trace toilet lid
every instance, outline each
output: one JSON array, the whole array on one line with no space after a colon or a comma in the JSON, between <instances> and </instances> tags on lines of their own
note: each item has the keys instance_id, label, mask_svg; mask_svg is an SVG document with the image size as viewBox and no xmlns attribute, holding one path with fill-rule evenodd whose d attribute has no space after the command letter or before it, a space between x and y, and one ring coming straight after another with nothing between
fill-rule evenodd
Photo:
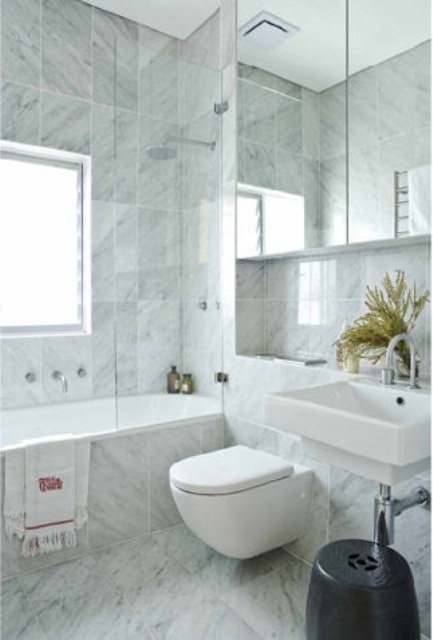
<instances>
[{"instance_id":1,"label":"toilet lid","mask_svg":"<svg viewBox=\"0 0 433 640\"><path fill-rule=\"evenodd\" d=\"M293 475L293 466L285 460L269 453L240 445L195 456L179 461L170 467L170 481L175 487L192 493L205 494L228 494L258 486Z\"/></svg>"}]
</instances>

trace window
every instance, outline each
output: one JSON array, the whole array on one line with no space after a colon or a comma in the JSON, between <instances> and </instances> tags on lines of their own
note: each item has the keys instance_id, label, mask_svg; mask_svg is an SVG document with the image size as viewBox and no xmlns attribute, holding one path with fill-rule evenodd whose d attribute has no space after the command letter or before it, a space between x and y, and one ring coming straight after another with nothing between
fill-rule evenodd
<instances>
[{"instance_id":1,"label":"window","mask_svg":"<svg viewBox=\"0 0 433 640\"><path fill-rule=\"evenodd\" d=\"M304 218L304 196L243 185L239 185L237 201L237 258L243 258L274 255L303 249L305 245Z\"/></svg>"},{"instance_id":2,"label":"window","mask_svg":"<svg viewBox=\"0 0 433 640\"><path fill-rule=\"evenodd\" d=\"M89 290L89 215L90 159L86 156L4 142L0 142L0 323L3 335L36 335L82 333L88 332L90 319Z\"/></svg>"}]
</instances>

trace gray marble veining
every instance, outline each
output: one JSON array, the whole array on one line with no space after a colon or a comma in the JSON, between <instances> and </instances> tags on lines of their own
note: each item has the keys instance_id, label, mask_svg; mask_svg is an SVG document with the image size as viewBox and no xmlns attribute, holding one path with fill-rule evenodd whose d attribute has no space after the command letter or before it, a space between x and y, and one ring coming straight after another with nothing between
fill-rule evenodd
<instances>
[{"instance_id":1,"label":"gray marble veining","mask_svg":"<svg viewBox=\"0 0 433 640\"><path fill-rule=\"evenodd\" d=\"M118 109L115 118L115 140L114 197L116 202L121 203L135 203L137 199L138 157L139 120L137 114Z\"/></svg>"},{"instance_id":2,"label":"gray marble veining","mask_svg":"<svg viewBox=\"0 0 433 640\"><path fill-rule=\"evenodd\" d=\"M228 590L223 596L223 600L239 615L248 620L251 626L261 635L265 638L278 638L289 637L295 640L305 640L304 618L307 592L311 569L308 565L288 555L282 566L274 571L249 581L243 586Z\"/></svg>"},{"instance_id":3,"label":"gray marble veining","mask_svg":"<svg viewBox=\"0 0 433 640\"><path fill-rule=\"evenodd\" d=\"M182 332L182 306L176 301L166 300L149 300L147 301L139 301L137 310L138 314L138 359L137 363L138 375L138 387L141 393L163 392L166 387L166 377L171 365L175 364L179 366L182 361L182 351L179 338Z\"/></svg>"},{"instance_id":4,"label":"gray marble veining","mask_svg":"<svg viewBox=\"0 0 433 640\"><path fill-rule=\"evenodd\" d=\"M115 308L113 303L109 302L94 302L92 310L93 324L92 355L93 385L93 397L102 397L107 395L113 397L115 393Z\"/></svg>"},{"instance_id":5,"label":"gray marble veining","mask_svg":"<svg viewBox=\"0 0 433 640\"><path fill-rule=\"evenodd\" d=\"M220 17L220 12L218 9L214 14L201 25L200 28L193 32L189 38L182 42L181 54L182 58L212 68L220 69L220 61L216 53L219 51L221 44L220 40L223 36L228 38L230 31L228 28L226 32L222 33L222 28L224 25L224 19Z\"/></svg>"},{"instance_id":6,"label":"gray marble veining","mask_svg":"<svg viewBox=\"0 0 433 640\"><path fill-rule=\"evenodd\" d=\"M113 14L94 9L93 34L92 82L93 98L95 102L106 104L137 111L138 105L138 66L139 60L138 25Z\"/></svg>"},{"instance_id":7,"label":"gray marble veining","mask_svg":"<svg viewBox=\"0 0 433 640\"><path fill-rule=\"evenodd\" d=\"M346 101L345 86L343 82L328 89L320 94L320 153L321 160L333 158L341 155L345 153L346 122L345 112L346 108Z\"/></svg>"},{"instance_id":8,"label":"gray marble veining","mask_svg":"<svg viewBox=\"0 0 433 640\"><path fill-rule=\"evenodd\" d=\"M34 341L30 346L27 340L19 339L11 343L6 341L2 345L0 377L2 389L4 390L2 397L2 408L5 409L15 407L38 404L42 403L41 358L41 346L40 341ZM29 372L35 374L36 380L30 384L25 382L25 377ZM3 428L7 429L8 419L4 415L2 422Z\"/></svg>"},{"instance_id":9,"label":"gray marble veining","mask_svg":"<svg viewBox=\"0 0 433 640\"><path fill-rule=\"evenodd\" d=\"M377 67L371 67L349 77L348 84L348 107L350 116L348 123L348 133L350 149L354 150L360 147L370 146L377 143L379 127L378 100L378 71Z\"/></svg>"},{"instance_id":10,"label":"gray marble veining","mask_svg":"<svg viewBox=\"0 0 433 640\"><path fill-rule=\"evenodd\" d=\"M101 106L94 104L92 111L92 139L91 143L92 159L92 199L108 202L114 200L115 166L115 116L114 109L110 107Z\"/></svg>"},{"instance_id":11,"label":"gray marble veining","mask_svg":"<svg viewBox=\"0 0 433 640\"><path fill-rule=\"evenodd\" d=\"M194 638L202 640L222 640L226 638L233 640L260 640L261 636L227 606L220 602L209 600L196 607L190 605L178 615L168 620L151 627L151 632L155 640L190 640Z\"/></svg>"},{"instance_id":12,"label":"gray marble veining","mask_svg":"<svg viewBox=\"0 0 433 640\"><path fill-rule=\"evenodd\" d=\"M47 404L52 403L62 403L66 401L86 399L92 397L92 357L91 340L89 336L82 336L80 340L72 340L66 337L58 337L55 342L46 337L41 339L41 379L43 390L43 402ZM66 396L58 380L53 380L52 375L55 370L59 370L66 376L68 383L68 391ZM81 379L76 373L80 368L85 368L87 375Z\"/></svg>"},{"instance_id":13,"label":"gray marble veining","mask_svg":"<svg viewBox=\"0 0 433 640\"><path fill-rule=\"evenodd\" d=\"M146 471L148 463L148 443L145 434L124 438L112 439L95 442L92 447L91 462L91 473L89 495L89 528L90 544L92 548L105 546L129 538L145 534L149 529L149 520L148 501L149 481Z\"/></svg>"},{"instance_id":14,"label":"gray marble veining","mask_svg":"<svg viewBox=\"0 0 433 640\"><path fill-rule=\"evenodd\" d=\"M41 141L42 145L53 148L90 155L91 126L91 109L90 102L42 90L41 97Z\"/></svg>"},{"instance_id":15,"label":"gray marble veining","mask_svg":"<svg viewBox=\"0 0 433 640\"><path fill-rule=\"evenodd\" d=\"M220 366L221 345L220 326L221 319L219 310L211 298L206 311L199 309L196 301L185 302L183 306L183 361L184 371L193 372L196 391L207 396L218 397L221 390L214 380L214 374Z\"/></svg>"},{"instance_id":16,"label":"gray marble veining","mask_svg":"<svg viewBox=\"0 0 433 640\"><path fill-rule=\"evenodd\" d=\"M238 262L236 270L236 299L265 299L266 286L265 273L269 273L269 266L266 265L259 262Z\"/></svg>"},{"instance_id":17,"label":"gray marble veining","mask_svg":"<svg viewBox=\"0 0 433 640\"><path fill-rule=\"evenodd\" d=\"M150 531L156 531L180 522L181 518L171 495L168 476L170 465L182 459L200 453L200 433L196 426L188 426L174 430L168 429L158 434L150 433L148 442L149 450L150 494Z\"/></svg>"},{"instance_id":18,"label":"gray marble veining","mask_svg":"<svg viewBox=\"0 0 433 640\"><path fill-rule=\"evenodd\" d=\"M151 56L145 58L141 54L139 81L139 106L140 112L172 123L179 123L179 102L180 74L179 46L174 39L167 46Z\"/></svg>"},{"instance_id":19,"label":"gray marble veining","mask_svg":"<svg viewBox=\"0 0 433 640\"><path fill-rule=\"evenodd\" d=\"M91 95L91 7L84 3L78 3L74 0L62 0L61 5L55 0L42 0L42 28L41 41L42 63L42 88L83 98L89 99Z\"/></svg>"},{"instance_id":20,"label":"gray marble veining","mask_svg":"<svg viewBox=\"0 0 433 640\"><path fill-rule=\"evenodd\" d=\"M1 628L2 636L11 640L44 640L45 636L39 623L33 612L30 604L20 585L19 580L15 578L1 583Z\"/></svg>"},{"instance_id":21,"label":"gray marble veining","mask_svg":"<svg viewBox=\"0 0 433 640\"><path fill-rule=\"evenodd\" d=\"M147 626L143 620L139 620L131 614L131 610L123 603L121 594L108 582L104 580L92 555L72 563L67 563L25 576L23 580L24 588L47 638L54 639L60 637L70 640L80 637L86 640L97 637L146 637Z\"/></svg>"},{"instance_id":22,"label":"gray marble veining","mask_svg":"<svg viewBox=\"0 0 433 640\"><path fill-rule=\"evenodd\" d=\"M2 0L1 38L1 59L0 74L2 78L29 85L39 87L40 81L40 0Z\"/></svg>"},{"instance_id":23,"label":"gray marble veining","mask_svg":"<svg viewBox=\"0 0 433 640\"><path fill-rule=\"evenodd\" d=\"M40 115L40 95L38 90L34 88L9 82L1 82L1 105L0 109L1 121L1 135L3 139L29 144L38 144L40 139L39 123Z\"/></svg>"}]
</instances>

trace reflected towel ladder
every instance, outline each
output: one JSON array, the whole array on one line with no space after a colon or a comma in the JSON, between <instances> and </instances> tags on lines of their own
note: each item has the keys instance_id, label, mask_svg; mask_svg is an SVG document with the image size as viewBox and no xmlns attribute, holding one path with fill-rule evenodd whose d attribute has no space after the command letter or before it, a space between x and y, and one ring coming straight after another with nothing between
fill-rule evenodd
<instances>
[{"instance_id":1,"label":"reflected towel ladder","mask_svg":"<svg viewBox=\"0 0 433 640\"><path fill-rule=\"evenodd\" d=\"M409 198L408 175L407 169L404 171L394 171L394 236L397 238L409 235Z\"/></svg>"}]
</instances>

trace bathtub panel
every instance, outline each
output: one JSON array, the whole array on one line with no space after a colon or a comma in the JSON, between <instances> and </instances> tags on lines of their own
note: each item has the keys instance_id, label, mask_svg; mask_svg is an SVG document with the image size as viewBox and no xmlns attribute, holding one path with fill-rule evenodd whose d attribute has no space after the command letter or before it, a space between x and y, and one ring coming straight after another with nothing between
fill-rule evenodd
<instances>
[{"instance_id":1,"label":"bathtub panel","mask_svg":"<svg viewBox=\"0 0 433 640\"><path fill-rule=\"evenodd\" d=\"M201 432L201 452L204 453L213 451L224 447L224 420L216 417L213 422L202 426Z\"/></svg>"},{"instance_id":2,"label":"bathtub panel","mask_svg":"<svg viewBox=\"0 0 433 640\"><path fill-rule=\"evenodd\" d=\"M148 497L149 491L148 468L148 445L146 433L135 436L108 438L92 444L89 496L89 540L92 549L111 545L126 539L133 538L149 532L149 518Z\"/></svg>"}]
</instances>

